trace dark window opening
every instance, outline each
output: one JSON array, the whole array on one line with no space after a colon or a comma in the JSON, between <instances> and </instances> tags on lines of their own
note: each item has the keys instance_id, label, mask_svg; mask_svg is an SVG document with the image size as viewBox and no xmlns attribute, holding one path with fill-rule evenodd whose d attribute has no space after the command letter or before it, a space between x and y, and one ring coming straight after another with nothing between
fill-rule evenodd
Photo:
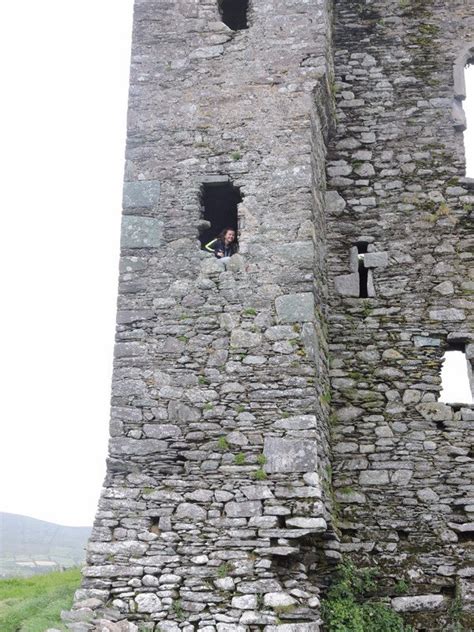
<instances>
[{"instance_id":1,"label":"dark window opening","mask_svg":"<svg viewBox=\"0 0 474 632\"><path fill-rule=\"evenodd\" d=\"M218 236L224 228L230 227L237 232L238 218L237 211L238 205L242 200L239 188L233 186L230 182L216 183L211 182L203 185L201 191L202 214L203 218L210 225L201 232L199 237L202 247Z\"/></svg>"},{"instance_id":2,"label":"dark window opening","mask_svg":"<svg viewBox=\"0 0 474 632\"><path fill-rule=\"evenodd\" d=\"M156 535L160 535L161 531L159 525L160 518L158 517L152 517L151 519L150 532L155 534Z\"/></svg>"},{"instance_id":3,"label":"dark window opening","mask_svg":"<svg viewBox=\"0 0 474 632\"><path fill-rule=\"evenodd\" d=\"M368 278L369 270L365 267L364 260L364 256L368 250L368 244L364 242L356 243L358 254L358 261L359 283L359 298L368 298Z\"/></svg>"},{"instance_id":4,"label":"dark window opening","mask_svg":"<svg viewBox=\"0 0 474 632\"><path fill-rule=\"evenodd\" d=\"M464 531L462 532L458 532L458 542L461 543L469 543L474 542L474 531Z\"/></svg>"},{"instance_id":5,"label":"dark window opening","mask_svg":"<svg viewBox=\"0 0 474 632\"><path fill-rule=\"evenodd\" d=\"M451 341L443 356L441 374L441 390L439 401L447 403L472 404L473 400L474 383L472 367L466 355L466 346L464 342L460 341Z\"/></svg>"},{"instance_id":6,"label":"dark window opening","mask_svg":"<svg viewBox=\"0 0 474 632\"><path fill-rule=\"evenodd\" d=\"M222 21L231 29L235 31L238 30L247 29L248 27L247 15L248 11L248 0L218 0L219 8L222 17Z\"/></svg>"},{"instance_id":7,"label":"dark window opening","mask_svg":"<svg viewBox=\"0 0 474 632\"><path fill-rule=\"evenodd\" d=\"M440 589L440 593L446 597L453 599L456 597L456 588L455 584L450 586L441 586Z\"/></svg>"},{"instance_id":8,"label":"dark window opening","mask_svg":"<svg viewBox=\"0 0 474 632\"><path fill-rule=\"evenodd\" d=\"M474 121L472 115L472 111L474 108L474 57L468 61L465 70L466 99L464 105L464 110L466 114L466 129L464 133L464 137L466 164L466 177L473 178L474 176L474 160L472 156L474 144Z\"/></svg>"}]
</instances>

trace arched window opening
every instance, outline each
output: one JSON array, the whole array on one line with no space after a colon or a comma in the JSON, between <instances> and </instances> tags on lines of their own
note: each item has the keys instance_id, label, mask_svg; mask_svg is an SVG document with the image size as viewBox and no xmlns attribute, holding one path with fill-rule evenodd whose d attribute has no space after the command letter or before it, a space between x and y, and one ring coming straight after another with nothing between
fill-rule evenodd
<instances>
[{"instance_id":1,"label":"arched window opening","mask_svg":"<svg viewBox=\"0 0 474 632\"><path fill-rule=\"evenodd\" d=\"M444 354L441 372L441 391L439 399L440 402L448 403L473 404L473 392L474 384L471 364L466 355L466 348L464 343L451 343Z\"/></svg>"},{"instance_id":2,"label":"arched window opening","mask_svg":"<svg viewBox=\"0 0 474 632\"><path fill-rule=\"evenodd\" d=\"M237 30L248 29L248 24L247 16L249 0L218 0L219 8L222 17L222 21L231 29L235 31Z\"/></svg>"},{"instance_id":3,"label":"arched window opening","mask_svg":"<svg viewBox=\"0 0 474 632\"><path fill-rule=\"evenodd\" d=\"M238 223L238 205L242 200L240 189L228 181L226 182L208 182L202 185L201 192L201 202L202 216L205 221L205 227L201 232L199 238L203 249L206 244L219 235L224 228L228 227L234 229L237 233Z\"/></svg>"},{"instance_id":4,"label":"arched window opening","mask_svg":"<svg viewBox=\"0 0 474 632\"><path fill-rule=\"evenodd\" d=\"M466 98L464 102L464 110L466 117L466 129L464 133L464 138L466 161L466 176L470 178L474 178L474 57L471 58L466 66L465 71Z\"/></svg>"}]
</instances>

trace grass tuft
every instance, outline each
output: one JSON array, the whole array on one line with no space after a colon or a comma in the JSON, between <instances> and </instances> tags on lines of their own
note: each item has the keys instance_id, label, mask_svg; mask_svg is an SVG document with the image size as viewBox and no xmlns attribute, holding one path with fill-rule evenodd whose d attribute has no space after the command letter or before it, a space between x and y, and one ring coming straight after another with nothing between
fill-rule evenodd
<instances>
[{"instance_id":1,"label":"grass tuft","mask_svg":"<svg viewBox=\"0 0 474 632\"><path fill-rule=\"evenodd\" d=\"M67 610L71 608L74 593L80 583L80 570L75 568L62 572L55 572L24 579L12 579L0 580L0 631L5 632L43 632L47 628L67 629L61 622L60 616L61 610Z\"/></svg>"}]
</instances>

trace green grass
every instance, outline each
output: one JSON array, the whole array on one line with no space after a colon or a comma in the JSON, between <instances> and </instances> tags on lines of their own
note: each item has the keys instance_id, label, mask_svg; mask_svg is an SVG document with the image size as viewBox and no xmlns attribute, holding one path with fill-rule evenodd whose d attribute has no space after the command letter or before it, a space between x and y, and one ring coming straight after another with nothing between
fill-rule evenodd
<instances>
[{"instance_id":1,"label":"green grass","mask_svg":"<svg viewBox=\"0 0 474 632\"><path fill-rule=\"evenodd\" d=\"M60 619L60 610L68 610L72 604L73 595L80 582L80 570L75 568L62 572L55 572L26 579L12 579L0 580L0 631L5 632L44 632L45 629L54 627L65 630Z\"/></svg>"}]
</instances>

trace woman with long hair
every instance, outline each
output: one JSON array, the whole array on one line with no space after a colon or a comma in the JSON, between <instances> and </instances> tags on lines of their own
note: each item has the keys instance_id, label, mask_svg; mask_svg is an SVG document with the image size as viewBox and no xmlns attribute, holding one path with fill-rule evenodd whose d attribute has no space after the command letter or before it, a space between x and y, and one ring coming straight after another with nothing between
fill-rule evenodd
<instances>
[{"instance_id":1,"label":"woman with long hair","mask_svg":"<svg viewBox=\"0 0 474 632\"><path fill-rule=\"evenodd\" d=\"M221 260L226 260L237 252L236 233L235 229L231 227L225 227L218 236L205 245L206 250L213 253L215 256Z\"/></svg>"}]
</instances>

